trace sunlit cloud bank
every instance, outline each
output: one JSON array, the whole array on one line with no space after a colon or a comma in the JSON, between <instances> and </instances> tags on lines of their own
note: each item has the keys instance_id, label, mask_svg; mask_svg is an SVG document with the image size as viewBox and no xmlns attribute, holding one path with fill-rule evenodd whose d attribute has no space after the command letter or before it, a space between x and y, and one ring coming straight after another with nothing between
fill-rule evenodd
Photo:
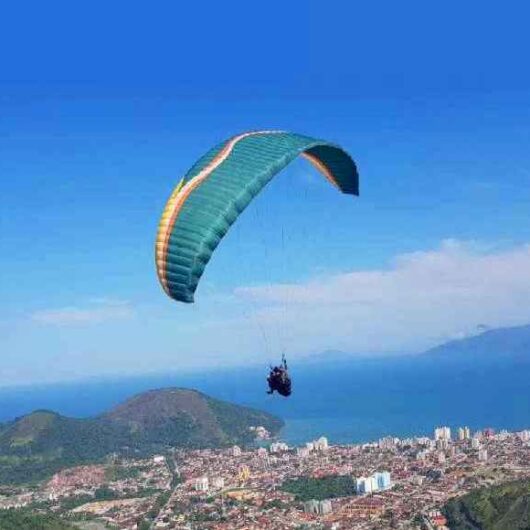
<instances>
[{"instance_id":1,"label":"sunlit cloud bank","mask_svg":"<svg viewBox=\"0 0 530 530\"><path fill-rule=\"evenodd\" d=\"M396 256L385 268L320 274L305 282L244 287L228 293L217 285L203 292L196 304L174 304L157 293L150 304L110 299L90 299L77 305L39 310L7 329L2 341L3 357L2 383L71 379L96 375L178 371L257 363L263 366L279 360L283 350L291 360L335 348L352 354L417 353L451 339L463 337L496 327L530 324L530 244L503 249L447 239L434 249Z\"/></svg>"},{"instance_id":2,"label":"sunlit cloud bank","mask_svg":"<svg viewBox=\"0 0 530 530\"><path fill-rule=\"evenodd\" d=\"M340 348L354 352L399 351L412 351L427 347L451 338L465 336L485 328L530 323L530 245L526 244L509 250L493 250L474 243L446 240L437 249L398 255L387 269L355 271L318 277L302 284L284 284L238 288L235 293L238 298L252 302L256 308L255 315L264 325L281 333L279 328L288 329L288 343L298 351Z\"/></svg>"}]
</instances>

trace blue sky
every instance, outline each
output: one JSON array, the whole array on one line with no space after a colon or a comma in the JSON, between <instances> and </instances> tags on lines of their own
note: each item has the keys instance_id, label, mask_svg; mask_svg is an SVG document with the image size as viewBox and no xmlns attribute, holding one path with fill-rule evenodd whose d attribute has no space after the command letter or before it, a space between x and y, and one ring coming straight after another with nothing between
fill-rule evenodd
<instances>
[{"instance_id":1,"label":"blue sky","mask_svg":"<svg viewBox=\"0 0 530 530\"><path fill-rule=\"evenodd\" d=\"M38 4L29 2L3 8L0 17L0 193L4 201L0 213L0 352L3 364L0 384L67 379L104 374L190 368L226 363L269 362L282 347L296 357L330 348L356 352L416 351L447 338L472 332L479 325L495 326L530 322L527 306L530 181L530 73L526 66L528 9L524 2L444 4L375 2L362 6L347 2L198 3L184 6L169 2L145 3ZM340 196L304 162L293 163L256 201L234 227L208 267L193 307L172 304L159 289L153 265L153 241L159 214L174 184L199 156L212 145L243 130L280 127L341 143L357 161L361 176L361 198Z\"/></svg>"}]
</instances>

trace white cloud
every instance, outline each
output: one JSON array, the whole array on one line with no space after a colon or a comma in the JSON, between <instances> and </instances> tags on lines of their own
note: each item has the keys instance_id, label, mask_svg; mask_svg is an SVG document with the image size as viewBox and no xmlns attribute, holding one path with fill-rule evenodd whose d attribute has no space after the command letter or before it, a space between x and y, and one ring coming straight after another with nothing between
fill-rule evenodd
<instances>
[{"instance_id":1,"label":"white cloud","mask_svg":"<svg viewBox=\"0 0 530 530\"><path fill-rule=\"evenodd\" d=\"M284 348L290 359L331 349L355 353L401 352L414 353L448 340L478 333L488 328L530 323L530 244L508 249L496 246L445 240L438 248L396 256L387 267L338 273L323 272L309 280L297 283L238 288L235 292L223 293L215 288L195 304L173 304L158 295L153 306L133 306L125 301L110 299L93 299L77 306L43 310L30 315L35 325L10 326L10 334L4 334L2 349L11 353L4 361L3 380L29 379L29 365L37 380L65 378L113 372L179 369L206 366L276 362ZM35 356L36 346L47 353Z\"/></svg>"},{"instance_id":2,"label":"white cloud","mask_svg":"<svg viewBox=\"0 0 530 530\"><path fill-rule=\"evenodd\" d=\"M40 310L35 312L31 315L31 319L40 323L58 326L74 326L106 322L119 319L126 319L132 317L134 312L129 302L122 300L118 300L106 298L94 298L89 301L88 307L82 307L72 306L55 309Z\"/></svg>"},{"instance_id":3,"label":"white cloud","mask_svg":"<svg viewBox=\"0 0 530 530\"><path fill-rule=\"evenodd\" d=\"M128 301L105 298L88 299L84 304L36 311L29 320L11 323L2 337L3 369L0 382L69 379L105 373L127 373L223 365L276 362L284 348L290 359L332 349L355 353L401 352L415 353L442 342L475 334L490 328L530 323L530 244L509 248L446 239L438 248L396 256L387 267L338 273L324 272L299 283L240 288L230 294L215 289L202 295L198 304L174 304L157 295L154 305L134 306Z\"/></svg>"},{"instance_id":4,"label":"white cloud","mask_svg":"<svg viewBox=\"0 0 530 530\"><path fill-rule=\"evenodd\" d=\"M297 351L310 350L316 351L321 348L340 348L360 352L417 350L451 338L478 332L481 326L492 327L530 323L530 245L526 244L509 250L500 250L493 247L447 239L435 250L414 252L396 257L387 269L356 271L318 277L304 283L238 288L235 293L237 297L249 300L256 305L256 317L270 329L287 330L290 344L295 345Z\"/></svg>"}]
</instances>

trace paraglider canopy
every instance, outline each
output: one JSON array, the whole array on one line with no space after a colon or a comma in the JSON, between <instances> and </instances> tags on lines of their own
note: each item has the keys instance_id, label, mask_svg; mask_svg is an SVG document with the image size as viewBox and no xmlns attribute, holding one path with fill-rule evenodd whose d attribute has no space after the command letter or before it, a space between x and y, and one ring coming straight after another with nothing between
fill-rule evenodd
<instances>
[{"instance_id":1,"label":"paraglider canopy","mask_svg":"<svg viewBox=\"0 0 530 530\"><path fill-rule=\"evenodd\" d=\"M302 135L280 131L257 131L240 134L215 147L198 160L179 183L169 198L160 221L156 242L156 267L159 280L165 292L176 301L189 303L194 301L194 294L207 263L218 244L239 215L271 179L290 162L299 155L304 156L337 188L344 193L358 195L358 175L354 161L342 148L329 142Z\"/></svg>"}]
</instances>

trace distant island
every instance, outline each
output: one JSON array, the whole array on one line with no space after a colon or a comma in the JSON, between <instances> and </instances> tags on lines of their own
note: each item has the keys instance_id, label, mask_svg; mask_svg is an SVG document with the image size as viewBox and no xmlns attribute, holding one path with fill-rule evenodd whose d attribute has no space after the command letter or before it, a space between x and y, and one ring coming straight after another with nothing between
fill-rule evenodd
<instances>
[{"instance_id":1,"label":"distant island","mask_svg":"<svg viewBox=\"0 0 530 530\"><path fill-rule=\"evenodd\" d=\"M137 395L98 417L83 419L66 417L51 411L42 410L31 413L0 426L0 483L19 483L44 479L63 467L99 461L113 453L142 457L165 451L170 448L196 448L223 447L235 444L249 445L259 436L275 436L283 426L282 420L268 413L218 400L194 390L178 388L168 388L146 392Z\"/></svg>"}]
</instances>

